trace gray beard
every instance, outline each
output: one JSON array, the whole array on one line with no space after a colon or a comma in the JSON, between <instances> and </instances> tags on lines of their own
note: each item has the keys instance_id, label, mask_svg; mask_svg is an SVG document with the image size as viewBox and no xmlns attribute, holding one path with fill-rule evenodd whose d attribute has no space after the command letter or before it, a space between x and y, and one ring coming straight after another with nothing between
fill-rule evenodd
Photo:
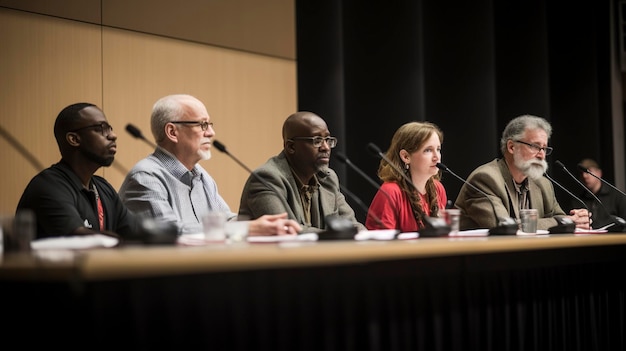
<instances>
[{"instance_id":1,"label":"gray beard","mask_svg":"<svg viewBox=\"0 0 626 351\"><path fill-rule=\"evenodd\" d=\"M514 153L514 163L517 168L525 175L529 178L535 180L541 178L548 168L547 162L545 160L541 160L531 159L527 161L522 160Z\"/></svg>"}]
</instances>

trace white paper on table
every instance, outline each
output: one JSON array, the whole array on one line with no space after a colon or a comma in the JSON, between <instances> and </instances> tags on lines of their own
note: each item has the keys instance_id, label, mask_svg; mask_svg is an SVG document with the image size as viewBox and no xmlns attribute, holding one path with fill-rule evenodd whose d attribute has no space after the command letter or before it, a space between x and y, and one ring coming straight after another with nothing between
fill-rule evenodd
<instances>
[{"instance_id":1,"label":"white paper on table","mask_svg":"<svg viewBox=\"0 0 626 351\"><path fill-rule=\"evenodd\" d=\"M68 236L44 238L35 240L31 242L31 248L35 250L60 249L78 249L101 248L108 248L116 246L120 241L116 238L101 234L95 234L91 235L84 235Z\"/></svg>"},{"instance_id":2,"label":"white paper on table","mask_svg":"<svg viewBox=\"0 0 626 351\"><path fill-rule=\"evenodd\" d=\"M456 233L451 233L447 236L452 237L471 237L480 236L480 237L489 235L489 229L475 229L471 230L466 230L460 231Z\"/></svg>"},{"instance_id":3,"label":"white paper on table","mask_svg":"<svg viewBox=\"0 0 626 351\"><path fill-rule=\"evenodd\" d=\"M589 230L584 229L576 228L574 232L574 234L592 234L607 233L608 231L607 229L603 229L604 227L603 228L597 229L587 229Z\"/></svg>"},{"instance_id":4,"label":"white paper on table","mask_svg":"<svg viewBox=\"0 0 626 351\"><path fill-rule=\"evenodd\" d=\"M304 233L296 235L282 235L250 236L247 237L247 241L251 243L263 243L286 242L309 241L318 241L318 233Z\"/></svg>"},{"instance_id":5,"label":"white paper on table","mask_svg":"<svg viewBox=\"0 0 626 351\"><path fill-rule=\"evenodd\" d=\"M399 231L395 229L382 229L380 230L363 230L359 232L355 235L354 239L359 241L368 240L391 240L395 239Z\"/></svg>"},{"instance_id":6,"label":"white paper on table","mask_svg":"<svg viewBox=\"0 0 626 351\"><path fill-rule=\"evenodd\" d=\"M516 234L519 236L543 236L550 234L548 230L537 230L537 232L533 233L529 233L523 232L520 230L518 230Z\"/></svg>"}]
</instances>

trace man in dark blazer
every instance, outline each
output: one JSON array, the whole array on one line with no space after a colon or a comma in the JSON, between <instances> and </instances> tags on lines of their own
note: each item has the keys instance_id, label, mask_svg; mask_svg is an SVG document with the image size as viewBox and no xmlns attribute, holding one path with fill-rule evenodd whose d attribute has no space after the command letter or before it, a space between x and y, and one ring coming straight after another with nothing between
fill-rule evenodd
<instances>
[{"instance_id":1,"label":"man in dark blazer","mask_svg":"<svg viewBox=\"0 0 626 351\"><path fill-rule=\"evenodd\" d=\"M479 167L470 174L467 181L488 194L495 208L496 216L491 203L484 195L466 185L462 187L454 205L461 210L460 229L489 228L495 227L499 217L510 217L519 219L520 209L530 208L537 209L538 213L537 229L545 230L557 224L556 217L567 216L557 202L552 184L544 175L548 167L544 158L553 151L547 144L552 131L551 125L543 118L527 115L522 115L510 121L503 132L500 143L503 156ZM569 216L580 229L589 229L591 219L587 209L571 209Z\"/></svg>"},{"instance_id":2,"label":"man in dark blazer","mask_svg":"<svg viewBox=\"0 0 626 351\"><path fill-rule=\"evenodd\" d=\"M344 217L349 220L360 230L366 229L363 225L357 222L353 209L349 206L340 190L337 174L329 166L331 150L337 145L337 139L331 136L325 121L314 113L308 112L297 112L288 117L284 123L282 132L284 150L279 154L271 158L249 177L243 189L238 214L253 219L265 214L288 212L288 217L297 221L302 226L302 232L319 232L328 228L325 219L329 215Z\"/></svg>"}]
</instances>

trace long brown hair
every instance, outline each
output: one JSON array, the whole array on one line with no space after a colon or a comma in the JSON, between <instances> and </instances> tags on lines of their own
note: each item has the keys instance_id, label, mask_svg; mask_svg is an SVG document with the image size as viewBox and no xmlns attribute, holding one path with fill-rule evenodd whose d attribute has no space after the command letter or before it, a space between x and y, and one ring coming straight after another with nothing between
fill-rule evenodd
<instances>
[{"instance_id":1,"label":"long brown hair","mask_svg":"<svg viewBox=\"0 0 626 351\"><path fill-rule=\"evenodd\" d=\"M421 148L426 141L431 137L433 133L437 134L442 144L443 142L443 132L435 124L428 122L410 122L401 126L393 135L390 146L386 153L386 158L390 160L396 167L392 166L383 159L379 163L378 176L382 181L389 182L396 182L409 199L413 213L418 223L423 223L422 219L426 216L422 208L420 198L413 185L409 184L404 175L399 173L397 169L405 170L405 165L400 156L400 152L403 148L410 154ZM434 179L440 179L440 172L427 180L426 187L426 192L431 215L438 216L439 207L436 189L434 183ZM406 174L410 178L410 174Z\"/></svg>"}]
</instances>

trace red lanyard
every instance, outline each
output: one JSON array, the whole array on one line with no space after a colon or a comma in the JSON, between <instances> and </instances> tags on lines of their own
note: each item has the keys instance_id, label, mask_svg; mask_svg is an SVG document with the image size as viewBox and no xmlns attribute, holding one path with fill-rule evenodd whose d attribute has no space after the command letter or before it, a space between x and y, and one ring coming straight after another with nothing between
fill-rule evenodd
<instances>
[{"instance_id":1,"label":"red lanyard","mask_svg":"<svg viewBox=\"0 0 626 351\"><path fill-rule=\"evenodd\" d=\"M95 195L97 205L98 215L99 225L100 231L104 231L104 212L101 199L100 198L99 194L96 187L95 188L95 184L92 184L92 185Z\"/></svg>"}]
</instances>

